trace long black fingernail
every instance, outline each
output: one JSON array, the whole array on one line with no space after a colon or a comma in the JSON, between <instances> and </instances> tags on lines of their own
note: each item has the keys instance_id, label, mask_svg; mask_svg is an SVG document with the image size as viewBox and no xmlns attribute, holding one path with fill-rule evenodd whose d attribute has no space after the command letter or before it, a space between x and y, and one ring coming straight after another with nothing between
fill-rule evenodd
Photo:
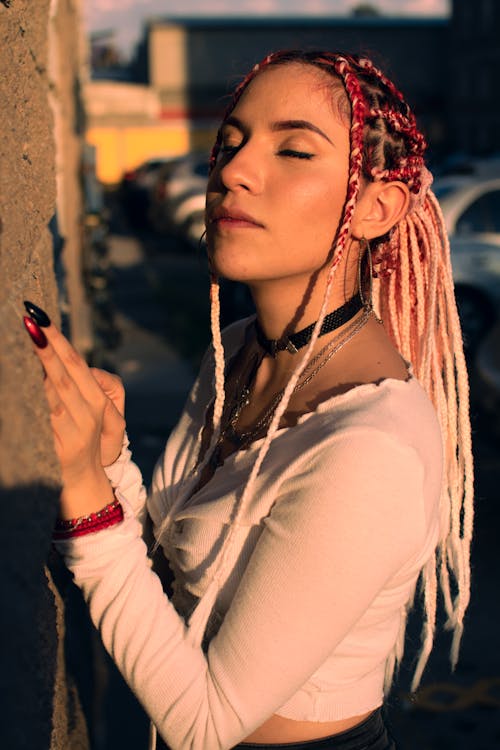
<instances>
[{"instance_id":1,"label":"long black fingernail","mask_svg":"<svg viewBox=\"0 0 500 750\"><path fill-rule=\"evenodd\" d=\"M39 326L44 327L49 327L51 323L50 319L44 310L43 310L32 302L25 300L24 303L25 308L28 313L35 321Z\"/></svg>"}]
</instances>

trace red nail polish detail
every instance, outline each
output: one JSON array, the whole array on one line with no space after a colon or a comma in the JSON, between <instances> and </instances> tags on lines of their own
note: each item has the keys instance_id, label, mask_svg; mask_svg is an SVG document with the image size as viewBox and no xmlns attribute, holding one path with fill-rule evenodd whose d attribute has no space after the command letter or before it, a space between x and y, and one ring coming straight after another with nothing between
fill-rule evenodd
<instances>
[{"instance_id":1,"label":"red nail polish detail","mask_svg":"<svg viewBox=\"0 0 500 750\"><path fill-rule=\"evenodd\" d=\"M28 316L24 316L23 319L24 324L31 338L35 344L39 348L45 348L48 343L47 339L44 333L36 323Z\"/></svg>"}]
</instances>

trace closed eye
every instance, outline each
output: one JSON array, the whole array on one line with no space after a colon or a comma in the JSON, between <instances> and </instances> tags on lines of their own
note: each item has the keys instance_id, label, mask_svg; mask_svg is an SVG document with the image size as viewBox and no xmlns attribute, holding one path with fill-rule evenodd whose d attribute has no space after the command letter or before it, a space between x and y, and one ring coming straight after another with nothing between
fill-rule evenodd
<instances>
[{"instance_id":1,"label":"closed eye","mask_svg":"<svg viewBox=\"0 0 500 750\"><path fill-rule=\"evenodd\" d=\"M291 149L283 149L278 152L280 156L284 156L289 157L301 159L311 160L314 156L314 154L307 152L299 151Z\"/></svg>"},{"instance_id":2,"label":"closed eye","mask_svg":"<svg viewBox=\"0 0 500 750\"><path fill-rule=\"evenodd\" d=\"M293 158L306 160L310 160L314 158L314 154L307 152L287 148L278 150L278 155ZM222 144L219 149L219 154L231 157L239 150L241 146L240 144L236 145Z\"/></svg>"}]
</instances>

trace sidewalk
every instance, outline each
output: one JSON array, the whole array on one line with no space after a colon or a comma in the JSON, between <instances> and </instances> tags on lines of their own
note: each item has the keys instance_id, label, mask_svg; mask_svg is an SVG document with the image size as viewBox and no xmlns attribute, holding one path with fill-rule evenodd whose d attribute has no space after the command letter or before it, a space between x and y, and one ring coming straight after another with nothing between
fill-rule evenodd
<instances>
[{"instance_id":1,"label":"sidewalk","mask_svg":"<svg viewBox=\"0 0 500 750\"><path fill-rule=\"evenodd\" d=\"M111 267L110 291L115 312L114 323L120 334L121 343L117 348L106 352L104 366L117 372L123 380L126 393L126 413L127 429L135 461L141 469L146 487L150 483L154 466L179 415L194 378L193 369L168 342L169 310L161 301L158 289L162 279L169 271L169 266L177 262L176 257L165 254L149 256L143 243L131 235L111 235L108 240L108 257ZM90 720L93 737L92 750L146 750L149 727L149 720L100 643L100 638L95 638L95 665L96 679L93 715Z\"/></svg>"},{"instance_id":2,"label":"sidewalk","mask_svg":"<svg viewBox=\"0 0 500 750\"><path fill-rule=\"evenodd\" d=\"M194 379L193 370L167 342L165 333L168 329L168 311L162 308L154 294L154 289L161 273L167 273L165 266L168 258L146 259L142 245L135 238L111 236L109 243L110 260L114 270L113 297L118 309L115 321L121 335L121 344L112 354L111 359L125 386L127 428L134 452L134 458L143 471L145 482L149 483L153 465L163 448L167 437L177 420Z\"/></svg>"}]
</instances>

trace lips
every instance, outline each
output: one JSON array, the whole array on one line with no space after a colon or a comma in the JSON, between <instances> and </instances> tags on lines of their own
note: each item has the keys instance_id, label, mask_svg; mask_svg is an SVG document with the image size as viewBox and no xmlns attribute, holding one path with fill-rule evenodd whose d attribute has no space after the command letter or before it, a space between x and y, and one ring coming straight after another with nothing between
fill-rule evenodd
<instances>
[{"instance_id":1,"label":"lips","mask_svg":"<svg viewBox=\"0 0 500 750\"><path fill-rule=\"evenodd\" d=\"M248 213L236 208L229 208L222 206L218 206L209 212L209 223L215 224L219 227L243 227L258 227L262 228L264 225Z\"/></svg>"}]
</instances>

